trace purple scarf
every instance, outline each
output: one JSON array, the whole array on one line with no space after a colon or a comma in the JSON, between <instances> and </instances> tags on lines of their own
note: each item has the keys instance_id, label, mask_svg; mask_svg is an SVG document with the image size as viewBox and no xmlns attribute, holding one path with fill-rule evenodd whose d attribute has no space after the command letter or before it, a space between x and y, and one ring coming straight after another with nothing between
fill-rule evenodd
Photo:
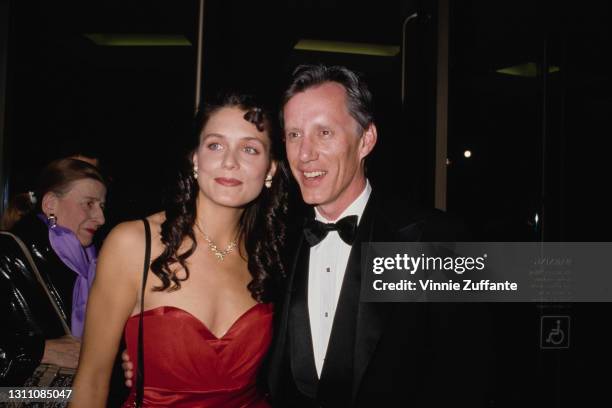
<instances>
[{"instance_id":1,"label":"purple scarf","mask_svg":"<svg viewBox=\"0 0 612 408\"><path fill-rule=\"evenodd\" d=\"M47 219L43 214L38 214L39 218L43 220L49 229L49 239L51 246L62 262L77 274L75 285L73 290L72 303L71 330L74 337L82 338L88 294L94 279L97 260L97 253L94 244L84 248L79 241L75 234L69 229L57 225L50 229Z\"/></svg>"}]
</instances>

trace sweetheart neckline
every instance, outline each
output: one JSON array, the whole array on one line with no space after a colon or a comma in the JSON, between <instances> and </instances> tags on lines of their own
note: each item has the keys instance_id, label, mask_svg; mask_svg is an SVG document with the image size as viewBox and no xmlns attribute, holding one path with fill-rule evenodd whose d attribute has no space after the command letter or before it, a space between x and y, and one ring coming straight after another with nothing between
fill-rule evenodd
<instances>
[{"instance_id":1,"label":"sweetheart neckline","mask_svg":"<svg viewBox=\"0 0 612 408\"><path fill-rule=\"evenodd\" d=\"M215 340L223 340L234 328L240 321L258 306L269 306L265 303L256 303L245 311L236 319L234 321L222 336L218 336L213 333L203 321L190 312L182 308L176 306L168 305L163 305L148 309L143 312L143 316L154 312L159 309L171 309L179 311L184 313L200 324ZM139 317L140 313L128 317L128 320Z\"/></svg>"}]
</instances>

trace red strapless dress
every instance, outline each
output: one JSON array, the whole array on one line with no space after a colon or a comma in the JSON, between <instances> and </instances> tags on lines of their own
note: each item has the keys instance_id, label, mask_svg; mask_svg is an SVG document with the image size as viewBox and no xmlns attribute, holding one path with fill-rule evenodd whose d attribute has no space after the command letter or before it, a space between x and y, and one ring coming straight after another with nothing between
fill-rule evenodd
<instances>
[{"instance_id":1,"label":"red strapless dress","mask_svg":"<svg viewBox=\"0 0 612 408\"><path fill-rule=\"evenodd\" d=\"M256 388L256 374L271 341L273 309L272 304L256 304L237 319L224 336L218 338L198 319L187 311L171 306L158 307L144 312L144 339L145 377L143 407L209 408L213 407L234 408L242 407L257 408L270 408L268 404ZM128 353L137 367L138 315L129 318L125 328L125 336ZM130 394L123 407L133 407L136 387L132 387Z\"/></svg>"}]
</instances>

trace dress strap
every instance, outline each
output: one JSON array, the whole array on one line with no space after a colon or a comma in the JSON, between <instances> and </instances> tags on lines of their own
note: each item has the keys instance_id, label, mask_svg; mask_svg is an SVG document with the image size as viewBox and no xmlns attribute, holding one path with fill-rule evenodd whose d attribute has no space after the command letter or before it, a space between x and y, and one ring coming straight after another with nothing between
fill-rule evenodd
<instances>
[{"instance_id":1,"label":"dress strap","mask_svg":"<svg viewBox=\"0 0 612 408\"><path fill-rule=\"evenodd\" d=\"M144 303L145 290L150 261L151 245L151 234L149 222L146 218L142 219L145 229L145 253L143 271L142 285L140 301L140 310L138 330L138 365L136 375L136 407L142 407L144 389L144 361L143 338L143 325Z\"/></svg>"}]
</instances>

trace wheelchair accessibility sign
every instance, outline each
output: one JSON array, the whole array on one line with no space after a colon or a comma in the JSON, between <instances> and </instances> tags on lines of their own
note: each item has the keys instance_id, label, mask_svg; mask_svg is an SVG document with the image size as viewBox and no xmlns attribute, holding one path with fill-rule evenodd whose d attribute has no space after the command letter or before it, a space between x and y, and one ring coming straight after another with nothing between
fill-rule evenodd
<instances>
[{"instance_id":1,"label":"wheelchair accessibility sign","mask_svg":"<svg viewBox=\"0 0 612 408\"><path fill-rule=\"evenodd\" d=\"M540 348L545 349L568 349L570 345L570 316L541 316Z\"/></svg>"}]
</instances>

